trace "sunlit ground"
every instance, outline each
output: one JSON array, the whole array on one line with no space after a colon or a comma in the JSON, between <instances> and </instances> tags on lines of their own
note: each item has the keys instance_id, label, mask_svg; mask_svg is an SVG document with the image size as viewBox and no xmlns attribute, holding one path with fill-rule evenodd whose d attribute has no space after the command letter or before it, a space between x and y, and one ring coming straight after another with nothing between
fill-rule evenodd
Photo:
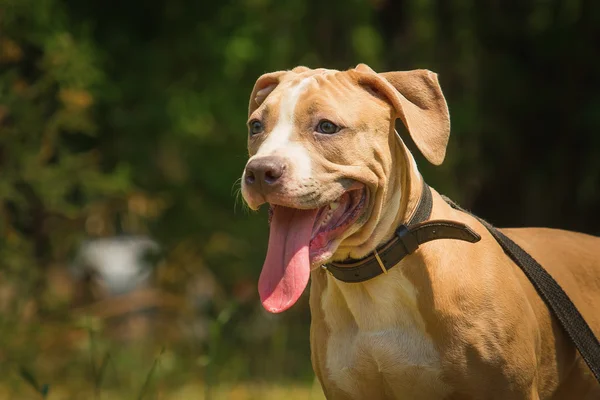
<instances>
[{"instance_id":1,"label":"sunlit ground","mask_svg":"<svg viewBox=\"0 0 600 400\"><path fill-rule=\"evenodd\" d=\"M242 384L230 386L218 386L207 394L202 384L187 384L176 390L157 390L141 396L137 392L102 390L96 393L91 389L74 392L72 387L52 387L45 399L52 400L77 399L128 400L134 399L189 400L207 399L216 400L248 400L259 399L320 400L325 399L317 383L311 387L294 384L269 385L253 384ZM18 384L11 388L6 386L0 386L0 399L23 399L23 400L44 398L25 384Z\"/></svg>"}]
</instances>

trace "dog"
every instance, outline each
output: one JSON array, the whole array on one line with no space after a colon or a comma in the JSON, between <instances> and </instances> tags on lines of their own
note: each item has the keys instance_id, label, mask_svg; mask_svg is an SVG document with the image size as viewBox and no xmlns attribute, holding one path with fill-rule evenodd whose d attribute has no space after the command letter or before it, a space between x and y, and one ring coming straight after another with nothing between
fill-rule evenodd
<instances>
[{"instance_id":1,"label":"dog","mask_svg":"<svg viewBox=\"0 0 600 400\"><path fill-rule=\"evenodd\" d=\"M443 163L450 132L449 111L436 74L427 70L378 73L363 63L354 68L342 71L301 67L262 75L256 82L250 98L248 129L249 158L242 176L242 196L253 211L268 203L270 212L270 233L267 254L258 284L262 305L273 314L285 311L297 301L310 281L311 328L310 333L312 367L328 399L504 399L600 399L600 388L570 340L523 272L514 264L478 219L449 205L433 188L430 219L450 220L468 226L481 238L477 243L455 240L437 240L424 244L384 274L357 284L338 280L322 266L328 263L362 259L392 240L398 227L414 215L426 188L413 157L394 127L399 118L418 149L434 166ZM600 312L594 310L600 302L600 238L576 232L542 228L521 228L500 230L535 258L561 285L595 332L600 332Z\"/></svg>"}]
</instances>

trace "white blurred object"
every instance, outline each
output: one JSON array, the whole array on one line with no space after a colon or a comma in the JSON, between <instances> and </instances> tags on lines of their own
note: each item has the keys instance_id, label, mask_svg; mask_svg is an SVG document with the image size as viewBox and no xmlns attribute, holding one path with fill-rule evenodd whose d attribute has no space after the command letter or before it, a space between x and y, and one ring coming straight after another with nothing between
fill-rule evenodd
<instances>
[{"instance_id":1,"label":"white blurred object","mask_svg":"<svg viewBox=\"0 0 600 400\"><path fill-rule=\"evenodd\" d=\"M90 277L96 285L101 286L108 296L122 295L148 286L160 253L160 246L150 238L141 236L114 236L116 237L88 240L82 244L70 268L71 272L76 279L80 280Z\"/></svg>"}]
</instances>

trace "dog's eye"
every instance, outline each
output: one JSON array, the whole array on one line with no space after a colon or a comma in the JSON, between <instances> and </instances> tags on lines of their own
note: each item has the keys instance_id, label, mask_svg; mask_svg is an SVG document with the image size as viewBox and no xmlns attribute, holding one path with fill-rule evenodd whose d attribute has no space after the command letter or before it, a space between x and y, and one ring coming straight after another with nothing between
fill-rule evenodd
<instances>
[{"instance_id":1,"label":"dog's eye","mask_svg":"<svg viewBox=\"0 0 600 400\"><path fill-rule=\"evenodd\" d=\"M334 134L340 131L341 128L332 122L328 120L321 120L318 124L316 129L318 133L327 134Z\"/></svg>"},{"instance_id":2,"label":"dog's eye","mask_svg":"<svg viewBox=\"0 0 600 400\"><path fill-rule=\"evenodd\" d=\"M263 124L258 120L251 120L249 124L250 135L254 135L260 133L264 130Z\"/></svg>"}]
</instances>

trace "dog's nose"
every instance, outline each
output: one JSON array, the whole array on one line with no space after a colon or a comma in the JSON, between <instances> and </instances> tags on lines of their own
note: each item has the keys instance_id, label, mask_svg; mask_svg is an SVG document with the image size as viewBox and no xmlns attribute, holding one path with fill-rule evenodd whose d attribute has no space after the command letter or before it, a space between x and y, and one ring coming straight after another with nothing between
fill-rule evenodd
<instances>
[{"instance_id":1,"label":"dog's nose","mask_svg":"<svg viewBox=\"0 0 600 400\"><path fill-rule=\"evenodd\" d=\"M276 156L267 156L254 159L247 164L245 174L245 183L248 185L259 185L264 188L275 185L282 177L286 169L286 164L283 158Z\"/></svg>"}]
</instances>

